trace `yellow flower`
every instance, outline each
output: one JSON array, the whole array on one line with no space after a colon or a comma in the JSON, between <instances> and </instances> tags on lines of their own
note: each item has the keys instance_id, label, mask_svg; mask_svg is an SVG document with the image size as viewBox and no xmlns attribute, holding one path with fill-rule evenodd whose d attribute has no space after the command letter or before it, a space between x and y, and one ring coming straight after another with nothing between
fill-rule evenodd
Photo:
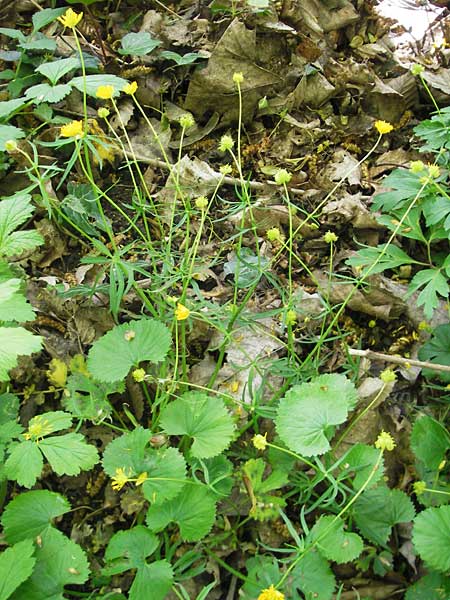
<instances>
[{"instance_id":1,"label":"yellow flower","mask_svg":"<svg viewBox=\"0 0 450 600\"><path fill-rule=\"evenodd\" d=\"M381 120L377 120L375 123L375 127L379 134L381 135L389 133L393 130L393 126L389 123L385 121Z\"/></svg>"},{"instance_id":2,"label":"yellow flower","mask_svg":"<svg viewBox=\"0 0 450 600\"><path fill-rule=\"evenodd\" d=\"M328 231L324 234L324 238L323 238L326 243L330 244L337 241L338 240L338 236L333 232L332 231Z\"/></svg>"},{"instance_id":3,"label":"yellow flower","mask_svg":"<svg viewBox=\"0 0 450 600\"><path fill-rule=\"evenodd\" d=\"M102 85L97 88L96 93L96 97L106 100L112 98L114 94L114 87L111 85Z\"/></svg>"},{"instance_id":4,"label":"yellow flower","mask_svg":"<svg viewBox=\"0 0 450 600\"><path fill-rule=\"evenodd\" d=\"M136 486L142 485L148 478L147 472L142 472L144 473L139 474L135 481Z\"/></svg>"},{"instance_id":5,"label":"yellow flower","mask_svg":"<svg viewBox=\"0 0 450 600\"><path fill-rule=\"evenodd\" d=\"M127 94L130 95L134 95L138 87L138 85L136 81L132 81L134 82L129 83L124 86L122 91Z\"/></svg>"},{"instance_id":6,"label":"yellow flower","mask_svg":"<svg viewBox=\"0 0 450 600\"><path fill-rule=\"evenodd\" d=\"M177 303L177 307L174 312L175 314L176 320L179 321L184 320L188 318L190 314L190 310L182 304L181 303Z\"/></svg>"},{"instance_id":7,"label":"yellow flower","mask_svg":"<svg viewBox=\"0 0 450 600\"><path fill-rule=\"evenodd\" d=\"M385 451L383 450L392 451L396 445L394 440L390 433L382 431L379 435L375 443L375 447L379 449Z\"/></svg>"},{"instance_id":8,"label":"yellow flower","mask_svg":"<svg viewBox=\"0 0 450 600\"><path fill-rule=\"evenodd\" d=\"M74 120L67 124L63 125L60 129L61 137L74 137L78 139L83 137L84 133L83 128L83 122L80 120Z\"/></svg>"},{"instance_id":9,"label":"yellow flower","mask_svg":"<svg viewBox=\"0 0 450 600\"><path fill-rule=\"evenodd\" d=\"M121 490L124 486L130 479L129 478L126 474L124 469L122 468L116 468L115 472L115 476L112 478L112 482L111 484L113 489L117 491Z\"/></svg>"},{"instance_id":10,"label":"yellow flower","mask_svg":"<svg viewBox=\"0 0 450 600\"><path fill-rule=\"evenodd\" d=\"M267 439L267 432L263 435L259 434L255 435L252 439L252 442L255 448L259 450L265 450L268 443L266 437Z\"/></svg>"},{"instance_id":11,"label":"yellow flower","mask_svg":"<svg viewBox=\"0 0 450 600\"><path fill-rule=\"evenodd\" d=\"M220 140L219 146L218 147L220 152L222 152L231 151L234 145L234 142L233 138L229 135L223 135Z\"/></svg>"},{"instance_id":12,"label":"yellow flower","mask_svg":"<svg viewBox=\"0 0 450 600\"><path fill-rule=\"evenodd\" d=\"M240 85L244 80L244 76L242 72L235 72L233 75L233 81L236 85Z\"/></svg>"},{"instance_id":13,"label":"yellow flower","mask_svg":"<svg viewBox=\"0 0 450 600\"><path fill-rule=\"evenodd\" d=\"M285 600L285 595L274 588L273 583L269 588L263 589L259 596L257 600Z\"/></svg>"},{"instance_id":14,"label":"yellow flower","mask_svg":"<svg viewBox=\"0 0 450 600\"><path fill-rule=\"evenodd\" d=\"M139 383L139 382L143 382L145 379L146 373L144 369L140 368L136 369L134 369L132 373L132 376L134 380L135 381Z\"/></svg>"},{"instance_id":15,"label":"yellow flower","mask_svg":"<svg viewBox=\"0 0 450 600\"><path fill-rule=\"evenodd\" d=\"M81 20L83 16L83 12L77 13L70 8L68 8L66 12L60 18L59 16L59 21L65 26L73 29Z\"/></svg>"},{"instance_id":16,"label":"yellow flower","mask_svg":"<svg viewBox=\"0 0 450 600\"><path fill-rule=\"evenodd\" d=\"M287 326L292 326L296 324L297 320L297 314L295 310L291 309L287 311L285 321Z\"/></svg>"},{"instance_id":17,"label":"yellow flower","mask_svg":"<svg viewBox=\"0 0 450 600\"><path fill-rule=\"evenodd\" d=\"M380 373L380 379L385 383L390 383L396 381L397 377L395 373L392 369L387 368Z\"/></svg>"},{"instance_id":18,"label":"yellow flower","mask_svg":"<svg viewBox=\"0 0 450 600\"><path fill-rule=\"evenodd\" d=\"M280 169L275 173L274 178L274 180L277 185L283 185L289 183L292 177L292 174L290 173L285 169Z\"/></svg>"},{"instance_id":19,"label":"yellow flower","mask_svg":"<svg viewBox=\"0 0 450 600\"><path fill-rule=\"evenodd\" d=\"M201 196L195 199L195 205L198 209L203 210L205 210L208 206L209 202L207 198L205 196Z\"/></svg>"},{"instance_id":20,"label":"yellow flower","mask_svg":"<svg viewBox=\"0 0 450 600\"><path fill-rule=\"evenodd\" d=\"M31 439L36 441L45 436L53 432L53 428L47 419L44 419L43 415L38 415L30 420L28 428L28 431L23 434L26 440L30 440Z\"/></svg>"},{"instance_id":21,"label":"yellow flower","mask_svg":"<svg viewBox=\"0 0 450 600\"><path fill-rule=\"evenodd\" d=\"M425 482L423 481L415 481L413 485L413 489L414 493L418 496L423 494L426 490L427 486Z\"/></svg>"}]
</instances>

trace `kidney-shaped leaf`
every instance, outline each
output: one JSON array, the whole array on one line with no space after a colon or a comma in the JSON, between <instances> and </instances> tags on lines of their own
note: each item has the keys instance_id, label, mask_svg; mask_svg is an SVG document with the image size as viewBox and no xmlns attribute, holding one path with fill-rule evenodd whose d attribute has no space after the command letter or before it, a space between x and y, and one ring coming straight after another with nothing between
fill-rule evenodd
<instances>
[{"instance_id":1,"label":"kidney-shaped leaf","mask_svg":"<svg viewBox=\"0 0 450 600\"><path fill-rule=\"evenodd\" d=\"M103 382L114 382L124 379L132 366L136 366L142 361L158 362L164 359L170 347L171 337L168 328L162 323L153 319L139 319L115 327L94 343L89 353L88 363L88 369L97 380Z\"/></svg>"},{"instance_id":2,"label":"kidney-shaped leaf","mask_svg":"<svg viewBox=\"0 0 450 600\"><path fill-rule=\"evenodd\" d=\"M356 390L352 382L342 375L336 374L325 374L318 377L312 382L294 386L287 393L280 401L276 421L276 428L283 442L292 450L306 456L321 455L330 449L329 440L334 432L334 426L341 424L347 419L348 411L355 406L357 399Z\"/></svg>"},{"instance_id":3,"label":"kidney-shaped leaf","mask_svg":"<svg viewBox=\"0 0 450 600\"><path fill-rule=\"evenodd\" d=\"M204 393L196 392L187 392L164 408L161 414L161 427L170 435L188 435L194 439L191 450L193 456L197 458L209 458L220 454L229 444L232 438L234 428L232 419L220 398L211 397Z\"/></svg>"}]
</instances>

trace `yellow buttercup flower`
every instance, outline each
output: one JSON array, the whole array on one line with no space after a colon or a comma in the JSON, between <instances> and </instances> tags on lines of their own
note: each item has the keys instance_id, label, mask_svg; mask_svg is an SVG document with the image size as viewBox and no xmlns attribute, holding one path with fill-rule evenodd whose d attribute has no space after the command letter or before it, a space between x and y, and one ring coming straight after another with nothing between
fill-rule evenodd
<instances>
[{"instance_id":1,"label":"yellow buttercup flower","mask_svg":"<svg viewBox=\"0 0 450 600\"><path fill-rule=\"evenodd\" d=\"M264 435L258 434L257 434L252 438L252 442L255 448L259 450L265 450L268 443L266 437L267 439L267 431Z\"/></svg>"},{"instance_id":2,"label":"yellow buttercup flower","mask_svg":"<svg viewBox=\"0 0 450 600\"><path fill-rule=\"evenodd\" d=\"M138 85L136 81L133 81L133 82L126 84L123 88L123 92L129 95L134 95L138 87Z\"/></svg>"},{"instance_id":3,"label":"yellow buttercup flower","mask_svg":"<svg viewBox=\"0 0 450 600\"><path fill-rule=\"evenodd\" d=\"M115 472L115 476L112 478L112 482L111 484L113 489L117 491L121 490L124 486L130 479L126 474L124 469L122 468L116 468Z\"/></svg>"},{"instance_id":4,"label":"yellow buttercup flower","mask_svg":"<svg viewBox=\"0 0 450 600\"><path fill-rule=\"evenodd\" d=\"M59 21L66 27L73 29L81 20L83 16L83 12L77 14L72 8L68 8L66 12L60 18L59 16Z\"/></svg>"},{"instance_id":5,"label":"yellow buttercup flower","mask_svg":"<svg viewBox=\"0 0 450 600\"><path fill-rule=\"evenodd\" d=\"M281 592L275 589L274 585L272 584L269 588L263 589L259 596L257 600L285 600L285 595Z\"/></svg>"},{"instance_id":6,"label":"yellow buttercup flower","mask_svg":"<svg viewBox=\"0 0 450 600\"><path fill-rule=\"evenodd\" d=\"M61 137L73 137L80 138L84 135L83 126L83 122L80 120L74 120L67 124L63 125L60 129Z\"/></svg>"},{"instance_id":7,"label":"yellow buttercup flower","mask_svg":"<svg viewBox=\"0 0 450 600\"><path fill-rule=\"evenodd\" d=\"M102 85L97 88L96 93L96 97L100 98L101 99L107 100L112 98L114 94L114 87L111 85Z\"/></svg>"},{"instance_id":8,"label":"yellow buttercup flower","mask_svg":"<svg viewBox=\"0 0 450 600\"><path fill-rule=\"evenodd\" d=\"M375 443L375 446L377 449L391 451L395 448L396 445L394 440L390 433L382 431L379 435Z\"/></svg>"},{"instance_id":9,"label":"yellow buttercup flower","mask_svg":"<svg viewBox=\"0 0 450 600\"><path fill-rule=\"evenodd\" d=\"M377 120L375 123L375 127L379 134L381 135L389 133L393 130L393 125L388 122L381 120Z\"/></svg>"},{"instance_id":10,"label":"yellow buttercup flower","mask_svg":"<svg viewBox=\"0 0 450 600\"><path fill-rule=\"evenodd\" d=\"M176 308L174 312L175 314L176 320L179 321L184 320L188 318L190 314L190 310L187 307L180 303L178 303Z\"/></svg>"}]
</instances>

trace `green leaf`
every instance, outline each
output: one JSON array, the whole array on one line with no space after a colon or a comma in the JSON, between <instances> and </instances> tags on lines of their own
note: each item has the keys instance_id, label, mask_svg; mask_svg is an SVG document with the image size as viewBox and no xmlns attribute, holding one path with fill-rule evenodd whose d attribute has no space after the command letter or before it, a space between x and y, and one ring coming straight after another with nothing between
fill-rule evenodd
<instances>
[{"instance_id":1,"label":"green leaf","mask_svg":"<svg viewBox=\"0 0 450 600\"><path fill-rule=\"evenodd\" d=\"M436 570L444 573L450 570L450 505L428 508L415 517L413 528L413 542L416 549L420 556L428 566Z\"/></svg>"},{"instance_id":2,"label":"green leaf","mask_svg":"<svg viewBox=\"0 0 450 600\"><path fill-rule=\"evenodd\" d=\"M14 421L18 418L19 404L19 398L11 393L4 393L0 395L0 425L4 425L7 421L14 420Z\"/></svg>"},{"instance_id":3,"label":"green leaf","mask_svg":"<svg viewBox=\"0 0 450 600\"><path fill-rule=\"evenodd\" d=\"M431 338L420 348L418 355L420 360L450 366L450 324L446 323L447 324L440 325L434 328ZM428 368L423 370L423 374L429 378L438 377L445 382L450 382L450 373L446 372L436 371Z\"/></svg>"},{"instance_id":4,"label":"green leaf","mask_svg":"<svg viewBox=\"0 0 450 600\"><path fill-rule=\"evenodd\" d=\"M215 501L205 486L186 484L181 493L174 498L160 505L152 505L148 510L146 520L148 527L152 530L158 532L166 528L170 522L175 522L179 525L181 538L185 541L193 542L202 539L211 529L215 520Z\"/></svg>"},{"instance_id":5,"label":"green leaf","mask_svg":"<svg viewBox=\"0 0 450 600\"><path fill-rule=\"evenodd\" d=\"M84 583L89 578L89 566L85 553L76 543L69 539L56 529L51 528L41 534L41 539L36 551L36 565L31 576L17 591L11 599L16 600L46 600L54 598L63 598L64 586Z\"/></svg>"},{"instance_id":6,"label":"green leaf","mask_svg":"<svg viewBox=\"0 0 450 600\"><path fill-rule=\"evenodd\" d=\"M405 600L448 600L450 597L450 581L448 577L435 572L431 572L423 577L408 589L405 595Z\"/></svg>"},{"instance_id":7,"label":"green leaf","mask_svg":"<svg viewBox=\"0 0 450 600\"><path fill-rule=\"evenodd\" d=\"M275 422L278 434L288 448L306 456L318 455L327 452L330 448L329 440L334 432L334 426L342 423L347 419L348 411L355 406L357 399L356 390L352 382L342 375L336 374L321 375L311 382L294 386L280 401Z\"/></svg>"},{"instance_id":8,"label":"green leaf","mask_svg":"<svg viewBox=\"0 0 450 600\"><path fill-rule=\"evenodd\" d=\"M124 391L124 387L123 383L105 384L99 383L94 381L82 373L72 373L67 380L67 385L61 400L65 408L70 411L75 418L87 419L96 423L100 423L110 416L113 408L106 397L110 394Z\"/></svg>"},{"instance_id":9,"label":"green leaf","mask_svg":"<svg viewBox=\"0 0 450 600\"><path fill-rule=\"evenodd\" d=\"M122 48L119 49L119 53L123 55L142 56L149 54L158 46L162 43L162 42L151 37L150 33L146 32L141 32L133 33L133 32L125 35L121 41Z\"/></svg>"},{"instance_id":10,"label":"green leaf","mask_svg":"<svg viewBox=\"0 0 450 600\"><path fill-rule=\"evenodd\" d=\"M81 470L90 470L99 460L97 449L92 445L86 443L82 435L77 433L69 433L67 434L43 439L39 444L39 447L55 472L59 475L78 475Z\"/></svg>"},{"instance_id":11,"label":"green leaf","mask_svg":"<svg viewBox=\"0 0 450 600\"><path fill-rule=\"evenodd\" d=\"M142 485L144 496L155 505L159 505L165 501L173 498L179 495L183 488L186 476L186 463L181 453L175 448L165 448L167 449L152 450L145 462L145 468L142 470L148 473L148 478Z\"/></svg>"},{"instance_id":12,"label":"green leaf","mask_svg":"<svg viewBox=\"0 0 450 600\"><path fill-rule=\"evenodd\" d=\"M197 52L191 52L181 55L175 52L169 51L163 51L158 55L162 58L165 58L169 60L173 60L178 66L186 65L194 63L197 60L203 57Z\"/></svg>"},{"instance_id":13,"label":"green leaf","mask_svg":"<svg viewBox=\"0 0 450 600\"><path fill-rule=\"evenodd\" d=\"M142 485L143 492L148 501L160 503L177 495L184 486L186 474L186 463L180 452L175 448L152 449L148 445L153 433L139 426L133 431L115 439L105 449L102 462L104 470L110 477L114 477L118 468L122 468L129 477L136 477L143 472L147 473L148 478Z\"/></svg>"},{"instance_id":14,"label":"green leaf","mask_svg":"<svg viewBox=\"0 0 450 600\"><path fill-rule=\"evenodd\" d=\"M24 95L28 100L32 100L36 103L46 102L49 103L55 103L59 102L69 94L72 90L71 85L67 84L63 84L51 85L47 83L42 83L28 88Z\"/></svg>"},{"instance_id":15,"label":"green leaf","mask_svg":"<svg viewBox=\"0 0 450 600\"><path fill-rule=\"evenodd\" d=\"M26 98L18 98L7 101L0 102L0 119L5 119L9 117L12 113L26 104Z\"/></svg>"},{"instance_id":16,"label":"green leaf","mask_svg":"<svg viewBox=\"0 0 450 600\"><path fill-rule=\"evenodd\" d=\"M321 556L316 550L311 550L304 555L292 572L293 585L302 591L305 598L314 598L314 600L331 600L335 586L335 579L333 574L326 559Z\"/></svg>"},{"instance_id":17,"label":"green leaf","mask_svg":"<svg viewBox=\"0 0 450 600\"><path fill-rule=\"evenodd\" d=\"M25 250L30 250L44 243L43 238L35 231L22 231L13 233L15 229L30 218L34 211L34 208L31 203L31 195L24 193L19 193L0 201L0 256L9 256L20 253ZM4 127L0 125L0 137L1 135L1 128Z\"/></svg>"},{"instance_id":18,"label":"green leaf","mask_svg":"<svg viewBox=\"0 0 450 600\"><path fill-rule=\"evenodd\" d=\"M25 137L25 133L20 129L14 126L10 125L6 125L0 124L0 151L5 151L5 143L9 140L17 140ZM0 208L2 203L0 201ZM1 227L1 220L0 222L0 229Z\"/></svg>"},{"instance_id":19,"label":"green leaf","mask_svg":"<svg viewBox=\"0 0 450 600\"><path fill-rule=\"evenodd\" d=\"M41 336L37 336L21 327L0 327L0 381L9 381L8 371L17 365L18 356L23 355L28 355L34 352L40 351L42 344L42 340Z\"/></svg>"},{"instance_id":20,"label":"green leaf","mask_svg":"<svg viewBox=\"0 0 450 600\"><path fill-rule=\"evenodd\" d=\"M367 247L359 251L345 262L352 267L363 267L361 273L362 277L368 274L374 275L388 269L394 269L402 265L413 264L417 262L406 254L403 250L392 244L390 244L387 248L385 244L381 244L376 247Z\"/></svg>"},{"instance_id":21,"label":"green leaf","mask_svg":"<svg viewBox=\"0 0 450 600\"><path fill-rule=\"evenodd\" d=\"M411 448L418 459L423 462L426 467L431 470L437 471L441 462L444 458L448 449L450 448L450 436L448 431L437 421L431 417L424 415L417 419L414 424L411 436Z\"/></svg>"},{"instance_id":22,"label":"green leaf","mask_svg":"<svg viewBox=\"0 0 450 600\"><path fill-rule=\"evenodd\" d=\"M376 195L371 210L389 213L397 209L401 209L413 199L417 197L423 185L420 181L422 174L413 173L406 169L396 169L389 174L383 181L383 188L393 188L392 191L384 192ZM419 196L422 197L427 193L424 189Z\"/></svg>"},{"instance_id":23,"label":"green leaf","mask_svg":"<svg viewBox=\"0 0 450 600\"><path fill-rule=\"evenodd\" d=\"M66 499L59 494L45 490L37 490L23 493L22 493L11 501L7 505L1 518L1 522L3 526L5 538L10 545L29 538L35 538L52 526L51 520L70 511L70 505Z\"/></svg>"},{"instance_id":24,"label":"green leaf","mask_svg":"<svg viewBox=\"0 0 450 600\"><path fill-rule=\"evenodd\" d=\"M4 281L0 281L0 321L13 321L22 322L29 321L34 319L35 313L32 307L27 301L20 289L21 287L21 281L18 279L11 279Z\"/></svg>"},{"instance_id":25,"label":"green leaf","mask_svg":"<svg viewBox=\"0 0 450 600\"><path fill-rule=\"evenodd\" d=\"M289 479L289 473L281 469L273 468L269 475L264 478L264 473L267 466L263 458L258 458L246 461L242 469L243 471L250 481L255 495L264 494L281 488L286 485Z\"/></svg>"},{"instance_id":26,"label":"green leaf","mask_svg":"<svg viewBox=\"0 0 450 600\"><path fill-rule=\"evenodd\" d=\"M246 560L246 568L248 573L246 581L240 591L243 594L244 600L253 600L258 597L261 591L270 587L273 583L278 581L281 577L279 566L275 558L267 555L259 555Z\"/></svg>"},{"instance_id":27,"label":"green leaf","mask_svg":"<svg viewBox=\"0 0 450 600\"><path fill-rule=\"evenodd\" d=\"M90 351L87 363L89 370L96 379L101 382L112 382L124 380L132 366L138 366L140 362L145 361L159 362L165 358L170 347L171 337L168 328L163 324L153 319L141 319L118 325L94 343Z\"/></svg>"},{"instance_id":28,"label":"green leaf","mask_svg":"<svg viewBox=\"0 0 450 600\"><path fill-rule=\"evenodd\" d=\"M174 580L173 569L167 560L160 560L150 564L146 564L141 568L138 569L134 580L129 592L129 600L147 600L149 596L149 590L151 590L151 596L152 600L164 600L171 588Z\"/></svg>"},{"instance_id":29,"label":"green leaf","mask_svg":"<svg viewBox=\"0 0 450 600\"><path fill-rule=\"evenodd\" d=\"M363 444L355 444L347 453L344 460L341 463L341 468L344 468L346 472L353 476L353 480L352 484L354 489L358 490L364 485L371 474L379 458L379 452L374 446L370 446ZM384 461L383 457L379 466L372 477L371 481L371 485L377 483L382 477L384 473Z\"/></svg>"},{"instance_id":30,"label":"green leaf","mask_svg":"<svg viewBox=\"0 0 450 600\"><path fill-rule=\"evenodd\" d=\"M264 271L268 268L269 260L265 257L255 255L251 249L244 246L237 255L236 253L224 266L224 276L232 274L233 275L238 288L247 288L257 283L257 281L264 275Z\"/></svg>"},{"instance_id":31,"label":"green leaf","mask_svg":"<svg viewBox=\"0 0 450 600\"><path fill-rule=\"evenodd\" d=\"M321 516L312 529L310 535L311 541L315 542L319 552L327 559L339 563L345 563L355 560L361 553L363 549L363 541L359 535L354 533L349 533L344 531L345 521L332 515Z\"/></svg>"},{"instance_id":32,"label":"green leaf","mask_svg":"<svg viewBox=\"0 0 450 600\"><path fill-rule=\"evenodd\" d=\"M155 552L159 545L159 541L156 535L141 524L128 530L116 532L111 538L105 552L105 560L108 562L102 572L108 576L117 574L132 569L143 567L146 563L146 558Z\"/></svg>"},{"instance_id":33,"label":"green leaf","mask_svg":"<svg viewBox=\"0 0 450 600\"><path fill-rule=\"evenodd\" d=\"M34 429L38 431L38 435L39 437L48 435L70 427L72 423L72 417L70 414L63 411L51 411L36 416L30 419L28 429L32 430Z\"/></svg>"},{"instance_id":34,"label":"green leaf","mask_svg":"<svg viewBox=\"0 0 450 600\"><path fill-rule=\"evenodd\" d=\"M384 226L391 231L396 231L397 235L416 240L426 244L427 239L422 230L420 223L422 209L418 207L413 207L405 217L404 211L393 211L389 214L383 214L377 217L377 222ZM402 225L398 228L401 218L402 220Z\"/></svg>"},{"instance_id":35,"label":"green leaf","mask_svg":"<svg viewBox=\"0 0 450 600\"><path fill-rule=\"evenodd\" d=\"M35 12L32 16L33 30L38 31L55 20L55 19L65 13L66 7L57 8L56 9L48 8Z\"/></svg>"},{"instance_id":36,"label":"green leaf","mask_svg":"<svg viewBox=\"0 0 450 600\"><path fill-rule=\"evenodd\" d=\"M4 470L6 476L9 480L16 481L20 485L29 488L33 487L42 471L43 465L43 458L35 442L28 441L24 441L15 445L5 463Z\"/></svg>"},{"instance_id":37,"label":"green leaf","mask_svg":"<svg viewBox=\"0 0 450 600\"><path fill-rule=\"evenodd\" d=\"M10 597L14 590L30 576L33 570L36 560L33 556L34 552L34 546L32 540L27 539L17 543L0 554L0 600L6 600Z\"/></svg>"},{"instance_id":38,"label":"green leaf","mask_svg":"<svg viewBox=\"0 0 450 600\"><path fill-rule=\"evenodd\" d=\"M354 515L357 526L361 533L369 540L378 544L382 545L386 544L391 533L392 528L396 523L409 522L414 518L415 512L413 504L407 495L400 490L394 489L390 489L383 485L378 486L380 487L366 490L356 501L354 507Z\"/></svg>"},{"instance_id":39,"label":"green leaf","mask_svg":"<svg viewBox=\"0 0 450 600\"><path fill-rule=\"evenodd\" d=\"M36 51L40 51L44 52L47 51L52 52L56 50L57 46L55 39L47 38L43 33L38 32L32 36L34 37L28 36L26 40L18 43L18 47L24 50Z\"/></svg>"},{"instance_id":40,"label":"green leaf","mask_svg":"<svg viewBox=\"0 0 450 600\"><path fill-rule=\"evenodd\" d=\"M79 68L80 62L77 57L71 57L57 60L50 62L44 63L38 66L36 70L49 79L52 85L56 85L59 79L74 69Z\"/></svg>"},{"instance_id":41,"label":"green leaf","mask_svg":"<svg viewBox=\"0 0 450 600\"><path fill-rule=\"evenodd\" d=\"M419 295L416 302L418 306L423 306L425 316L430 319L434 311L439 305L439 295L447 299L450 289L446 277L442 274L440 270L436 269L422 269L415 274L408 287L407 297L411 296L414 292L423 287L424 288Z\"/></svg>"},{"instance_id":42,"label":"green leaf","mask_svg":"<svg viewBox=\"0 0 450 600\"><path fill-rule=\"evenodd\" d=\"M204 393L198 392L187 392L165 407L161 412L160 420L162 429L169 435L187 435L193 438L191 450L192 455L197 458L209 458L220 454L229 444L233 436L234 427L232 418L226 409L222 400L217 397L211 397Z\"/></svg>"},{"instance_id":43,"label":"green leaf","mask_svg":"<svg viewBox=\"0 0 450 600\"><path fill-rule=\"evenodd\" d=\"M120 92L127 83L127 80L111 74L96 74L94 75L88 75L84 78L83 76L77 77L71 80L70 84L82 92L85 90L88 95L96 98L96 93L99 86L112 85L116 92Z\"/></svg>"}]
</instances>

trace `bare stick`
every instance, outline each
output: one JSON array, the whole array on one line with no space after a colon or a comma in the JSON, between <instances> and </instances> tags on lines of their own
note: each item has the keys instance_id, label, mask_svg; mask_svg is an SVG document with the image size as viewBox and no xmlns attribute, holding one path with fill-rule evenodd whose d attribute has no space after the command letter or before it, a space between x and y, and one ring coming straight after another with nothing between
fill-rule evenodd
<instances>
[{"instance_id":1,"label":"bare stick","mask_svg":"<svg viewBox=\"0 0 450 600\"><path fill-rule=\"evenodd\" d=\"M450 366L446 365L436 364L427 361L423 361L412 359L410 359L399 356L390 355L369 350L361 350L349 348L348 351L351 356L357 356L366 358L377 361L385 361L390 363L402 365L406 367L411 366L416 366L422 368L429 368L437 371L450 372Z\"/></svg>"}]
</instances>

